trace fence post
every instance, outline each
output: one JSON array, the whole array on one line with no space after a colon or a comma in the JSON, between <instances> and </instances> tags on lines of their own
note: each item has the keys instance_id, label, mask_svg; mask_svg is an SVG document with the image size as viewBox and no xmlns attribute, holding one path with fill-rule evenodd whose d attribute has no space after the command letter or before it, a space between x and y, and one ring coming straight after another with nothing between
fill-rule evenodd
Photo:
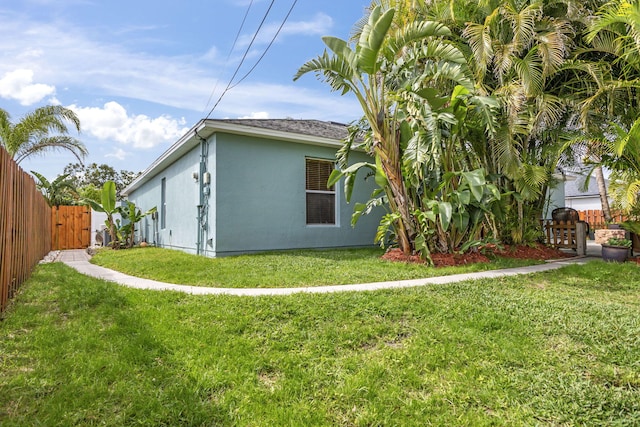
<instances>
[{"instance_id":1,"label":"fence post","mask_svg":"<svg viewBox=\"0 0 640 427\"><path fill-rule=\"evenodd\" d=\"M587 235L586 228L586 223L582 222L578 222L575 224L576 230L576 251L578 256L583 256L587 254L587 246L586 239Z\"/></svg>"}]
</instances>

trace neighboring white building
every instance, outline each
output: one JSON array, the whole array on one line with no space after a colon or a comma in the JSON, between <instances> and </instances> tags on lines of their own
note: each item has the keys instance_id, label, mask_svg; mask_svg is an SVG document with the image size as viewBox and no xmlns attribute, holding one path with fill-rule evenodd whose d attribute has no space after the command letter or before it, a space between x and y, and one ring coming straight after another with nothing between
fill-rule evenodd
<instances>
[{"instance_id":1,"label":"neighboring white building","mask_svg":"<svg viewBox=\"0 0 640 427\"><path fill-rule=\"evenodd\" d=\"M565 194L565 206L570 207L579 211L588 210L602 210L601 202L597 184L595 177L591 177L589 181L589 185L586 191L581 191L581 188L584 184L585 180L585 176L579 176L576 180L570 181L566 181L564 190ZM605 182L607 186L609 181L605 179Z\"/></svg>"}]
</instances>

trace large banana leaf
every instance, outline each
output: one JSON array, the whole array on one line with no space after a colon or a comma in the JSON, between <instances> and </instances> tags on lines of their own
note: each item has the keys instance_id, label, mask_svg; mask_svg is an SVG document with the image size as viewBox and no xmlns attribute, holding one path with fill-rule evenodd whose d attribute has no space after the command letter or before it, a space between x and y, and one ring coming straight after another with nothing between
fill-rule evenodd
<instances>
[{"instance_id":1,"label":"large banana leaf","mask_svg":"<svg viewBox=\"0 0 640 427\"><path fill-rule=\"evenodd\" d=\"M392 24L395 11L394 9L388 9L385 13L381 13L381 9L378 5L372 12L367 23L363 29L357 47L357 62L360 70L370 75L377 74L380 64L379 57L379 53L385 38Z\"/></svg>"}]
</instances>

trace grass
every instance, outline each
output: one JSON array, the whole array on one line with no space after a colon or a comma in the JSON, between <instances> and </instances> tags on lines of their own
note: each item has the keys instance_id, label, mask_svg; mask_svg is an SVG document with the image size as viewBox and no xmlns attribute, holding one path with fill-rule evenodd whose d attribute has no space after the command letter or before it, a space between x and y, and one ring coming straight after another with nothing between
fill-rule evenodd
<instances>
[{"instance_id":1,"label":"grass","mask_svg":"<svg viewBox=\"0 0 640 427\"><path fill-rule=\"evenodd\" d=\"M489 263L479 263L456 267L433 268L425 265L391 262L380 259L383 252L380 248L332 250L306 250L266 253L213 259L189 254L180 251L158 248L139 248L123 251L101 250L92 259L92 263L135 276L170 283L198 286L237 288L277 288L350 284L421 278L529 265L537 261L496 258Z\"/></svg>"},{"instance_id":2,"label":"grass","mask_svg":"<svg viewBox=\"0 0 640 427\"><path fill-rule=\"evenodd\" d=\"M0 426L44 425L159 426L223 426L518 425L640 425L640 272L635 264L616 265L593 262L545 273L465 283L386 291L268 297L199 296L131 289L81 275L62 264L40 265L0 322Z\"/></svg>"}]
</instances>

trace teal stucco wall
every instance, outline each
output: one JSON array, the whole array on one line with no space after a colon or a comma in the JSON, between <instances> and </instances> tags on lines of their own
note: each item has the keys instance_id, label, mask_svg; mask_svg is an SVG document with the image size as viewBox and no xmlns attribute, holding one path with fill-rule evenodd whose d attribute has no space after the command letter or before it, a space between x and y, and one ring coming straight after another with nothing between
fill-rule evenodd
<instances>
[{"instance_id":1,"label":"teal stucco wall","mask_svg":"<svg viewBox=\"0 0 640 427\"><path fill-rule=\"evenodd\" d=\"M149 243L164 247L179 249L195 253L197 236L197 225L198 183L192 178L192 173L198 170L199 158L199 149L196 147L184 155L170 166L158 173L147 182L128 196L129 200L134 202L143 212L157 206L158 216L156 220L149 216L145 217L138 228L136 237L138 241L144 240ZM166 183L166 210L165 227L161 228L161 182L163 178Z\"/></svg>"},{"instance_id":2,"label":"teal stucco wall","mask_svg":"<svg viewBox=\"0 0 640 427\"><path fill-rule=\"evenodd\" d=\"M204 202L207 208L206 226L201 237L203 241L200 252L207 256L221 256L272 250L366 246L372 245L378 223L383 212L381 208L370 215L362 217L354 229L350 223L354 203L367 201L375 186L373 179L365 180L365 171L358 176L350 205L346 203L341 182L337 186L337 225L306 225L305 158L334 160L336 148L231 134L217 133L208 138L207 170L211 175L210 191ZM191 175L200 171L200 145L195 147L129 194L128 198L145 211L156 205L161 213L161 179L166 178L166 228L160 228L161 219L145 218L139 229L138 238L157 245L196 253L198 237L198 207L201 181L196 182ZM361 153L352 153L351 161L369 161L368 157Z\"/></svg>"},{"instance_id":3,"label":"teal stucco wall","mask_svg":"<svg viewBox=\"0 0 640 427\"><path fill-rule=\"evenodd\" d=\"M374 188L373 179L364 182L365 172L358 178L350 205L346 203L341 182L337 187L337 213L335 225L306 225L305 158L334 160L336 150L332 148L228 134L218 134L216 146L216 185L215 192L218 202L216 208L216 255L279 249L345 247L373 245L373 238L383 210L362 218L354 229L350 223L354 203L366 201ZM355 152L351 161L366 161L367 156Z\"/></svg>"}]
</instances>

